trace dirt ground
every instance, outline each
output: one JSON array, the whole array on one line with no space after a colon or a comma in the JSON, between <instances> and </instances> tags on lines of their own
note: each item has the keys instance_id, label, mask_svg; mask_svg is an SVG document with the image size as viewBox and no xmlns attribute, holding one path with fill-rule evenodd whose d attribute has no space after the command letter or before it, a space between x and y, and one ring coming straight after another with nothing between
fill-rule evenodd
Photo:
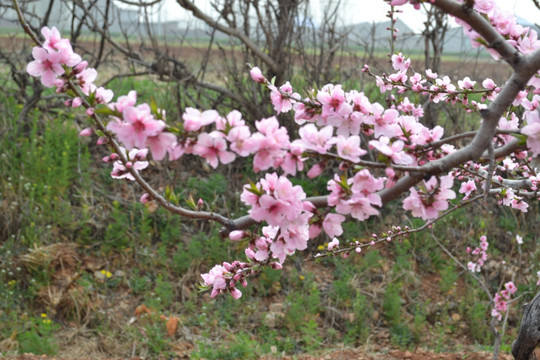
<instances>
[{"instance_id":1,"label":"dirt ground","mask_svg":"<svg viewBox=\"0 0 540 360\"><path fill-rule=\"evenodd\" d=\"M356 349L347 348L340 350L334 350L315 355L301 355L289 356L269 355L265 356L260 360L402 360L466 360L492 360L492 354L488 352L483 352L461 351L457 353L436 353L420 349L414 351L392 350L386 350L378 352L369 352L360 348ZM68 358L42 356L27 354L22 355L10 356L1 359L12 360L98 360L95 356L89 357ZM104 360L144 360L141 358L135 357L130 359L112 358L98 358ZM500 354L499 360L512 360L513 356L506 354ZM187 359L190 357L179 357L175 359ZM537 350L539 356L540 352Z\"/></svg>"}]
</instances>

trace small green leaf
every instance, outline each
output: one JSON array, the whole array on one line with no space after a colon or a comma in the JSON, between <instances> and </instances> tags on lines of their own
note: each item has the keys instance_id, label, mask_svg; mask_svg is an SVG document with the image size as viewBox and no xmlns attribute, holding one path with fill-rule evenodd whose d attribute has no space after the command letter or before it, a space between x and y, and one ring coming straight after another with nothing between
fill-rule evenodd
<instances>
[{"instance_id":1,"label":"small green leaf","mask_svg":"<svg viewBox=\"0 0 540 360\"><path fill-rule=\"evenodd\" d=\"M155 116L159 116L158 110L159 110L157 103L155 100L156 99L152 96L151 95L150 101L150 105L151 111Z\"/></svg>"},{"instance_id":2,"label":"small green leaf","mask_svg":"<svg viewBox=\"0 0 540 360\"><path fill-rule=\"evenodd\" d=\"M527 135L514 133L515 134L510 134L514 137L519 140L519 145L525 145L528 137Z\"/></svg>"},{"instance_id":3,"label":"small green leaf","mask_svg":"<svg viewBox=\"0 0 540 360\"><path fill-rule=\"evenodd\" d=\"M101 115L108 116L114 116L119 117L122 115L117 111L113 110L107 107L100 107L102 108L95 109L94 113Z\"/></svg>"}]
</instances>

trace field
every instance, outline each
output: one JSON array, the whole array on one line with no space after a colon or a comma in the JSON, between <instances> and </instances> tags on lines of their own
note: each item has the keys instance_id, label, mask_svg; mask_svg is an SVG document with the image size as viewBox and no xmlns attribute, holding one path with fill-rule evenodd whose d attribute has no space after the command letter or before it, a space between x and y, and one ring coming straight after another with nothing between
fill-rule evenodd
<instances>
[{"instance_id":1,"label":"field","mask_svg":"<svg viewBox=\"0 0 540 360\"><path fill-rule=\"evenodd\" d=\"M316 262L306 260L306 254L298 254L289 259L282 271L265 270L251 281L238 302L225 296L214 299L198 290L200 275L217 263L243 257L243 247L219 236L220 225L182 219L154 206L139 204L140 188L132 183L110 179L110 167L100 161L105 151L91 139L77 136L85 126L83 113L60 108L31 111L26 119L19 118L22 106L17 100L15 84L4 70L0 79L5 96L0 98L0 312L0 354L15 359L39 359L26 353L64 359L384 359L491 359L494 334L490 325L491 303L476 281L443 252L443 247L467 263L467 246L476 247L481 235L487 235L491 245L489 260L481 277L494 294L502 282L518 277L521 297L511 307L501 349L501 359L510 359L510 344L516 336L523 305L538 289L533 281L540 256L540 215L534 202L526 214L482 203L455 212L428 231L413 235L402 242L384 244L349 258L326 258ZM156 188L171 185L181 198L203 198L206 207L232 217L246 214L247 209L238 201L241 186L258 178L244 162L214 172L193 156L174 163L159 163L144 174ZM344 237L362 239L396 225L420 226L422 222L408 217L396 201L371 221L348 224ZM120 93L137 87L141 100L149 101L151 96L165 109L175 109L174 85L151 77L113 81L109 86ZM473 72L478 77L494 74L503 79L509 70L498 64L482 61L465 64L447 58L442 69L457 78ZM296 181L313 195L326 193L326 178L314 180L302 178ZM190 47L177 50L188 61L196 62L202 49ZM309 245L312 253L325 246L329 239L320 238ZM466 128L479 120L468 116L460 126ZM363 90L377 96L377 89L372 86ZM516 233L525 239L520 247L515 240ZM341 66L354 66L354 56ZM220 57L216 50L209 57Z\"/></svg>"}]
</instances>

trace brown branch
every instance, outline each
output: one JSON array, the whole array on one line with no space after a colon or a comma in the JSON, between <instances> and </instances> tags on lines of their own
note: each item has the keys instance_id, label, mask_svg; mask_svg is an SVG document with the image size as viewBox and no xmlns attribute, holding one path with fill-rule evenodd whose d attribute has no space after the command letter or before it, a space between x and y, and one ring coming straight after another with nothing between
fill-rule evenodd
<instances>
[{"instance_id":1,"label":"brown branch","mask_svg":"<svg viewBox=\"0 0 540 360\"><path fill-rule=\"evenodd\" d=\"M466 4L460 3L453 0L435 0L433 4L448 14L456 17L464 21L469 25L486 40L489 45L489 47L497 51L501 56L513 69L517 71L520 64L520 56L518 51L508 43L500 33L481 15Z\"/></svg>"},{"instance_id":2,"label":"brown branch","mask_svg":"<svg viewBox=\"0 0 540 360\"><path fill-rule=\"evenodd\" d=\"M267 54L254 43L251 40L247 35L241 32L236 28L228 27L221 24L216 21L197 7L191 0L177 0L177 3L182 7L190 11L194 16L203 21L210 26L226 34L234 37L238 39L243 43L266 64L276 73L280 71L278 63L276 62Z\"/></svg>"}]
</instances>

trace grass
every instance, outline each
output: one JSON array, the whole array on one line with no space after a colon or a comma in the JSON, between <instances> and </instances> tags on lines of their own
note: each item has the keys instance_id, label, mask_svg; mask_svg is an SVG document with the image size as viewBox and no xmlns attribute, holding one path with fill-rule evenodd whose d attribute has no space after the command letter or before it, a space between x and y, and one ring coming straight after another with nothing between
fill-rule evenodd
<instances>
[{"instance_id":1,"label":"grass","mask_svg":"<svg viewBox=\"0 0 540 360\"><path fill-rule=\"evenodd\" d=\"M19 106L10 95L0 98L0 170L0 201L4 210L0 215L0 352L11 337L16 345L10 351L54 354L63 351L61 332L71 327L83 329L109 343L113 356L130 356L134 346L137 354L152 359L177 355L183 345L193 359L216 359L257 358L265 354L315 352L333 344L362 345L384 328L391 335L385 345L412 349L420 344L442 351L451 350L447 344L452 336L466 336L483 345L490 345L489 306L486 297L476 284L442 252L427 233L414 234L400 243L392 243L346 259L332 258L313 263L304 263L302 254L291 257L282 272L267 269L251 280L239 302L225 296L210 300L209 295L196 292L201 274L217 263L243 257L243 248L219 238L219 225L185 220L164 211L138 204L139 189L127 182L111 180L109 167L99 162L104 151L78 135L77 118L71 113L60 111L48 114L33 111L25 124L18 121ZM508 253L516 254L516 248L505 252L506 232L519 233L526 239L523 249L526 259L537 259L540 254L536 242L538 211L516 215L510 210L492 214L480 207L458 210L431 230L457 256L466 259L465 247L474 245L480 235L487 232L493 244L492 259L499 262ZM154 185L173 184L175 192L182 197L202 198L210 209L239 214L245 213L237 198L238 184L255 175L248 170L236 169L207 173L196 165L183 162L184 168L176 167L163 174L147 172ZM395 204L390 204L383 217L346 225L344 238L361 238L403 222L403 211ZM167 86L155 91L153 81L129 80L133 82L112 84L117 91L124 91L133 86L141 89L140 98L149 100L150 94L167 107L174 101ZM325 178L294 180L314 195L326 192ZM502 275L496 269L485 274L490 287L495 290ZM178 316L179 327L170 335L165 319ZM535 265L531 260L518 275L531 274ZM520 315L517 304L510 314L513 325ZM533 285L523 285L519 291L536 291ZM408 226L419 226L421 221L412 218ZM457 323L451 320L454 313L463 319ZM429 332L438 333L438 337L425 339ZM135 314L144 305L149 311ZM504 340L510 343L514 329ZM500 227L501 233L489 231ZM515 255L510 261L517 266Z\"/></svg>"}]
</instances>

